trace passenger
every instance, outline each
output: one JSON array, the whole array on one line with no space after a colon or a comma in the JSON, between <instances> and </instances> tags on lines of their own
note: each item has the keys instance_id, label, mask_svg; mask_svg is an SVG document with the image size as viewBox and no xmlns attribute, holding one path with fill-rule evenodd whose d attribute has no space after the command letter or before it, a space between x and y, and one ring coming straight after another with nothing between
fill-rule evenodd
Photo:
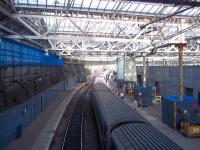
<instances>
[{"instance_id":1,"label":"passenger","mask_svg":"<svg viewBox=\"0 0 200 150\"><path fill-rule=\"evenodd\" d=\"M115 92L115 90L116 89L112 88L112 91Z\"/></svg>"},{"instance_id":2,"label":"passenger","mask_svg":"<svg viewBox=\"0 0 200 150\"><path fill-rule=\"evenodd\" d=\"M120 91L120 97L123 98L124 98L124 92L122 91Z\"/></svg>"},{"instance_id":3,"label":"passenger","mask_svg":"<svg viewBox=\"0 0 200 150\"><path fill-rule=\"evenodd\" d=\"M106 77L106 84L109 80L109 74L107 74Z\"/></svg>"},{"instance_id":4,"label":"passenger","mask_svg":"<svg viewBox=\"0 0 200 150\"><path fill-rule=\"evenodd\" d=\"M123 88L125 93L128 93L126 88L126 84L124 84L124 88Z\"/></svg>"},{"instance_id":5,"label":"passenger","mask_svg":"<svg viewBox=\"0 0 200 150\"><path fill-rule=\"evenodd\" d=\"M138 106L138 103L135 99L133 102L133 106L134 110L137 110Z\"/></svg>"},{"instance_id":6,"label":"passenger","mask_svg":"<svg viewBox=\"0 0 200 150\"><path fill-rule=\"evenodd\" d=\"M109 72L107 75L108 75L108 81L110 77L110 76Z\"/></svg>"},{"instance_id":7,"label":"passenger","mask_svg":"<svg viewBox=\"0 0 200 150\"><path fill-rule=\"evenodd\" d=\"M118 95L118 88L115 92L116 95Z\"/></svg>"},{"instance_id":8,"label":"passenger","mask_svg":"<svg viewBox=\"0 0 200 150\"><path fill-rule=\"evenodd\" d=\"M105 80L107 84L107 75L106 73Z\"/></svg>"}]
</instances>

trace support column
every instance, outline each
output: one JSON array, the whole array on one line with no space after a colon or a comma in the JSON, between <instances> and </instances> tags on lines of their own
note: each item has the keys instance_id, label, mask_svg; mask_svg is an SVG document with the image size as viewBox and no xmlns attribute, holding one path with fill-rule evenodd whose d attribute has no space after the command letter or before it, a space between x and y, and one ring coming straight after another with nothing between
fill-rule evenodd
<instances>
[{"instance_id":1,"label":"support column","mask_svg":"<svg viewBox=\"0 0 200 150\"><path fill-rule=\"evenodd\" d=\"M183 101L183 49L185 45L184 44L180 44L178 45L179 57L179 80L178 85L179 83L178 88L179 101Z\"/></svg>"},{"instance_id":2,"label":"support column","mask_svg":"<svg viewBox=\"0 0 200 150\"><path fill-rule=\"evenodd\" d=\"M186 45L185 37L184 34L180 34L178 47L179 55L179 80L178 85L179 83L178 87L178 91L179 101L181 101L182 103L183 99L183 50ZM183 24L184 20L181 20L179 27L179 30L182 31L183 29Z\"/></svg>"},{"instance_id":3,"label":"support column","mask_svg":"<svg viewBox=\"0 0 200 150\"><path fill-rule=\"evenodd\" d=\"M144 54L143 59L143 86L146 87L146 56Z\"/></svg>"}]
</instances>

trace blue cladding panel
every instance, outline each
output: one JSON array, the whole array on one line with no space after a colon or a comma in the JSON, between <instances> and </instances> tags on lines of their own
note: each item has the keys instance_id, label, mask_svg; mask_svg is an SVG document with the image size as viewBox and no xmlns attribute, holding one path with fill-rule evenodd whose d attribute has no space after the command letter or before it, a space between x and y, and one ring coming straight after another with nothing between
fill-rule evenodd
<instances>
[{"instance_id":1,"label":"blue cladding panel","mask_svg":"<svg viewBox=\"0 0 200 150\"><path fill-rule=\"evenodd\" d=\"M184 96L183 98L183 102L186 103L192 103L195 102L193 103L198 102L193 98L195 97L188 96ZM178 97L179 98L178 96L168 96L164 97L164 98L170 101L177 102L179 101Z\"/></svg>"},{"instance_id":2,"label":"blue cladding panel","mask_svg":"<svg viewBox=\"0 0 200 150\"><path fill-rule=\"evenodd\" d=\"M42 109L44 110L57 96L59 93L63 92L63 82L61 82L51 87L47 90L43 92L40 93L29 100L25 101L25 102L14 107L4 112L0 113L0 149L5 149L3 148L13 140L16 139L17 131L17 127L21 125L23 131L25 127L26 127L31 123L33 119L37 117L37 116L41 111L41 97L43 97L43 105Z\"/></svg>"},{"instance_id":3,"label":"blue cladding panel","mask_svg":"<svg viewBox=\"0 0 200 150\"><path fill-rule=\"evenodd\" d=\"M54 65L62 67L64 66L64 62L63 60L58 58L55 54L49 53L49 56L45 56L44 53L44 51L35 48L18 42L13 40L0 37L0 66L15 65Z\"/></svg>"},{"instance_id":4,"label":"blue cladding panel","mask_svg":"<svg viewBox=\"0 0 200 150\"><path fill-rule=\"evenodd\" d=\"M171 96L168 100L167 97L162 97L162 122L166 124L172 128L175 128L175 119L174 121L175 117L174 115L175 111L174 113L175 106L176 104L172 98Z\"/></svg>"},{"instance_id":5,"label":"blue cladding panel","mask_svg":"<svg viewBox=\"0 0 200 150\"><path fill-rule=\"evenodd\" d=\"M145 88L142 84L139 84L135 86L134 89L134 94L137 100L141 101L143 107L144 106L148 106L152 104L153 98L153 90L152 86L148 85L147 84Z\"/></svg>"}]
</instances>

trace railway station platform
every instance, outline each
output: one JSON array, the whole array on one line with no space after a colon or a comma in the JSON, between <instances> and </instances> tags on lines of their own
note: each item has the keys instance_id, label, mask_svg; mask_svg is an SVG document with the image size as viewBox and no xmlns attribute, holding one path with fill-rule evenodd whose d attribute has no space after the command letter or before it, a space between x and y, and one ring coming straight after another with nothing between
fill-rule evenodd
<instances>
[{"instance_id":1,"label":"railway station platform","mask_svg":"<svg viewBox=\"0 0 200 150\"><path fill-rule=\"evenodd\" d=\"M18 149L23 150L48 150L55 132L63 113L64 113L66 107L69 103L70 100L76 92L81 86L81 84L76 84L73 88L69 89L61 94L57 98L54 102L50 104L48 108L44 111L24 130L23 135L21 138L11 143L7 148L7 150L14 150ZM172 129L166 125L162 123L162 119L161 114L162 116L162 110L161 105L153 105L149 107L141 107L136 110L140 114L156 128L163 133L173 141L181 147L186 150L190 149L191 150L198 150L200 146L200 139L196 138L190 139L186 137L185 137L177 131ZM108 86L112 93L113 89L117 89L116 84L111 78L107 84L106 84L104 79L102 78L104 77L98 77L96 80L103 82ZM125 97L121 100L128 104L132 107L132 103L134 99L134 96L129 96L125 95ZM86 122L87 128L90 127ZM87 119L91 120L91 118ZM87 132L89 131L88 129Z\"/></svg>"},{"instance_id":2,"label":"railway station platform","mask_svg":"<svg viewBox=\"0 0 200 150\"><path fill-rule=\"evenodd\" d=\"M53 102L42 112L39 115L22 133L22 137L10 143L6 149L9 150L47 150L50 144L57 126L64 111L70 100L76 92L81 86L81 84L77 84L70 88L69 88L61 93L54 102Z\"/></svg>"},{"instance_id":3,"label":"railway station platform","mask_svg":"<svg viewBox=\"0 0 200 150\"><path fill-rule=\"evenodd\" d=\"M185 150L199 150L200 144L200 139L198 138L188 138L182 135L179 131L175 130L172 129L163 123L162 122L162 105L161 104L157 104L147 107L139 107L136 111L140 114L156 128L163 133L173 141ZM117 89L117 85L116 82L111 79L108 81L107 85L103 79L102 80L111 90L116 89ZM133 106L132 101L133 103L134 97L133 96L129 96L125 95L125 96L122 100L128 104L132 107Z\"/></svg>"}]
</instances>

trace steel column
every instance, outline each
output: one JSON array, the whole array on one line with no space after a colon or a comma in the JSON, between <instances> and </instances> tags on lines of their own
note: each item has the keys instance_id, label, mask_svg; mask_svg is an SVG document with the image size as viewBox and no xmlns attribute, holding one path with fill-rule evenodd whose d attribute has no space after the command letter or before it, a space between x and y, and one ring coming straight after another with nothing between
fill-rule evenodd
<instances>
[{"instance_id":1,"label":"steel column","mask_svg":"<svg viewBox=\"0 0 200 150\"><path fill-rule=\"evenodd\" d=\"M179 93L178 92L179 97L179 101L183 101L183 50L184 46L185 45L181 44L178 46L179 54L179 80L178 91Z\"/></svg>"}]
</instances>

